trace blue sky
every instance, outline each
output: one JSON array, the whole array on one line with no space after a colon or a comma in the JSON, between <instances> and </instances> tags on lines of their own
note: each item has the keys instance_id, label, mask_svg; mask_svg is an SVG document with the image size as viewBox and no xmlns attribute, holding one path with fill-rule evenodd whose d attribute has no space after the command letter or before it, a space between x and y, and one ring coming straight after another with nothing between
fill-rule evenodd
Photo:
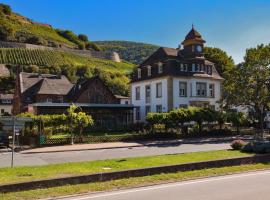
<instances>
[{"instance_id":1,"label":"blue sky","mask_svg":"<svg viewBox=\"0 0 270 200\"><path fill-rule=\"evenodd\" d=\"M143 42L172 47L177 47L191 27L192 22L196 28L202 35L207 42L207 46L215 46L223 49L231 55L237 63L242 61L246 48L253 47L258 44L270 42L270 0L174 0L0 0L2 2L11 5L14 11L40 22L48 23L58 28L66 29L70 29L77 33L84 33L88 35L90 40L123 40Z\"/></svg>"}]
</instances>

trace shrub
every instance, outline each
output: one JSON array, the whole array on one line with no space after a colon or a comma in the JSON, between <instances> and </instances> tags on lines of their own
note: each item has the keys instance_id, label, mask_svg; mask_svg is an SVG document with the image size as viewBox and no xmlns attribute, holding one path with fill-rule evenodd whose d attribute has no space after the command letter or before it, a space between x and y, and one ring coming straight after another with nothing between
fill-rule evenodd
<instances>
[{"instance_id":1,"label":"shrub","mask_svg":"<svg viewBox=\"0 0 270 200\"><path fill-rule=\"evenodd\" d=\"M241 140L235 140L231 143L231 147L235 150L241 150L247 143L245 141Z\"/></svg>"},{"instance_id":2,"label":"shrub","mask_svg":"<svg viewBox=\"0 0 270 200\"><path fill-rule=\"evenodd\" d=\"M262 141L258 142L251 142L245 145L242 149L242 151L247 152L251 152L259 154L268 153L270 153L270 142L268 141Z\"/></svg>"},{"instance_id":3,"label":"shrub","mask_svg":"<svg viewBox=\"0 0 270 200\"><path fill-rule=\"evenodd\" d=\"M78 37L81 41L88 42L88 36L84 34L79 34Z\"/></svg>"},{"instance_id":4,"label":"shrub","mask_svg":"<svg viewBox=\"0 0 270 200\"><path fill-rule=\"evenodd\" d=\"M9 5L3 4L1 2L0 7L0 9L3 13L7 15L11 15L12 11L11 7Z\"/></svg>"},{"instance_id":5,"label":"shrub","mask_svg":"<svg viewBox=\"0 0 270 200\"><path fill-rule=\"evenodd\" d=\"M89 50L93 49L93 50L97 51L101 51L102 49L96 44L92 42L88 42L85 44L85 48Z\"/></svg>"}]
</instances>

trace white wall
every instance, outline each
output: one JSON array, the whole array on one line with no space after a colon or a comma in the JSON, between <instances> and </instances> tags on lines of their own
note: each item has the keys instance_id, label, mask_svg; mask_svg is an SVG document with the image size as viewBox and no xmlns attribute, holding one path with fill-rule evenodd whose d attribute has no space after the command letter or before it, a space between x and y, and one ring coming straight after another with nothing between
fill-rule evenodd
<instances>
[{"instance_id":1,"label":"white wall","mask_svg":"<svg viewBox=\"0 0 270 200\"><path fill-rule=\"evenodd\" d=\"M0 105L0 116L1 115L4 113L1 113L1 110L4 109L4 112L7 113L12 114L12 105L2 105L4 104Z\"/></svg>"},{"instance_id":2,"label":"white wall","mask_svg":"<svg viewBox=\"0 0 270 200\"><path fill-rule=\"evenodd\" d=\"M127 101L129 105L131 101L131 99L129 98L122 98L124 99L120 99L120 104L126 104L126 100Z\"/></svg>"},{"instance_id":3,"label":"white wall","mask_svg":"<svg viewBox=\"0 0 270 200\"><path fill-rule=\"evenodd\" d=\"M145 116L146 118L145 111L145 106L147 105L151 106L151 112L156 112L156 105L162 105L162 109L163 113L168 111L167 95L167 78L162 78L160 79L155 79L149 80L133 83L131 85L131 102L134 106L138 106L140 107L141 119L140 121L145 121ZM145 87L146 85L150 85L151 91L151 96L150 103L146 103L145 94ZM156 84L158 83L162 83L162 97L160 98L156 98ZM136 100L136 93L135 88L140 85L140 100ZM136 114L134 111L134 119L136 122Z\"/></svg>"},{"instance_id":4,"label":"white wall","mask_svg":"<svg viewBox=\"0 0 270 200\"><path fill-rule=\"evenodd\" d=\"M189 105L190 101L209 101L211 105L215 105L215 109L218 109L219 105L217 103L218 99L219 101L221 97L221 89L220 87L221 85L219 80L208 79L196 78L180 78L176 77L178 78L173 78L173 108L179 108L179 104L184 104ZM207 97L196 97L196 82L203 82L207 84ZM179 94L179 81L187 82L187 96L185 97L180 97ZM214 84L215 86L215 96L214 98L210 97L209 90L209 84ZM191 93L192 90L192 95Z\"/></svg>"},{"instance_id":5,"label":"white wall","mask_svg":"<svg viewBox=\"0 0 270 200\"><path fill-rule=\"evenodd\" d=\"M190 101L206 101L210 103L210 105L215 105L215 109L218 110L219 106L218 102L221 97L221 81L212 79L204 78L191 78L173 77L173 97L169 97L173 99L173 109L179 108L180 104L190 105ZM156 112L156 105L162 105L163 109L161 110L164 112L168 112L168 90L167 92L168 85L167 78L162 78L158 79L147 80L133 83L131 83L131 102L136 108L136 106L140 107L141 121L145 121L145 106L150 104L151 108L151 112ZM205 82L207 89L207 97L196 97L196 82ZM179 97L179 81L187 82L187 97ZM151 89L151 98L150 103L146 103L145 96L145 85L150 85ZM156 98L156 84L160 82L162 83L162 98ZM210 98L209 90L209 84L215 84L215 96ZM136 93L135 89L138 85L140 88L140 100L136 100ZM136 113L134 110L134 121L136 121ZM191 92L189 92L192 91L192 95Z\"/></svg>"}]
</instances>

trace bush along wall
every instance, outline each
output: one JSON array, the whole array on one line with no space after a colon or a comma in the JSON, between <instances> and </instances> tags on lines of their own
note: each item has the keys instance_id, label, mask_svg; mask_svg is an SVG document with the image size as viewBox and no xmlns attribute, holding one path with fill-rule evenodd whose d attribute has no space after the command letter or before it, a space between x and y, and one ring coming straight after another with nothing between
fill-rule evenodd
<instances>
[{"instance_id":1,"label":"bush along wall","mask_svg":"<svg viewBox=\"0 0 270 200\"><path fill-rule=\"evenodd\" d=\"M157 132L162 132L162 131L166 132L170 131L175 132L179 132L183 134L187 134L194 133L200 134L204 132L204 128L211 132L211 131L216 130L215 127L219 126L219 132L225 132L221 130L225 122L230 122L232 125L237 127L237 132L239 132L239 128L244 122L246 118L243 113L231 112L225 112L217 111L207 108L191 107L186 108L182 108L176 109L166 113L148 113L146 120L147 122L147 128L148 132L152 133Z\"/></svg>"}]
</instances>

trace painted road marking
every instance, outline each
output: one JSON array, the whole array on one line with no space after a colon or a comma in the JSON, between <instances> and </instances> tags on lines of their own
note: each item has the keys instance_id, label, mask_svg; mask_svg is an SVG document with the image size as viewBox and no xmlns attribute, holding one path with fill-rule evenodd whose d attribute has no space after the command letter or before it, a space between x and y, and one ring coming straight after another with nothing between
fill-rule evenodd
<instances>
[{"instance_id":1,"label":"painted road marking","mask_svg":"<svg viewBox=\"0 0 270 200\"><path fill-rule=\"evenodd\" d=\"M252 176L261 175L270 174L270 171L263 171L261 172L257 172L244 174L236 175L222 176L224 177L211 178L202 180L198 180L186 182L181 182L170 184L156 186L152 186L145 188L133 189L126 191L115 192L107 194L102 194L91 196L85 197L73 198L73 200L83 200L99 198L106 197L114 196L131 193L147 191L154 190L162 189L171 187L175 187L187 185L202 183L216 181L231 179L247 177Z\"/></svg>"}]
</instances>

